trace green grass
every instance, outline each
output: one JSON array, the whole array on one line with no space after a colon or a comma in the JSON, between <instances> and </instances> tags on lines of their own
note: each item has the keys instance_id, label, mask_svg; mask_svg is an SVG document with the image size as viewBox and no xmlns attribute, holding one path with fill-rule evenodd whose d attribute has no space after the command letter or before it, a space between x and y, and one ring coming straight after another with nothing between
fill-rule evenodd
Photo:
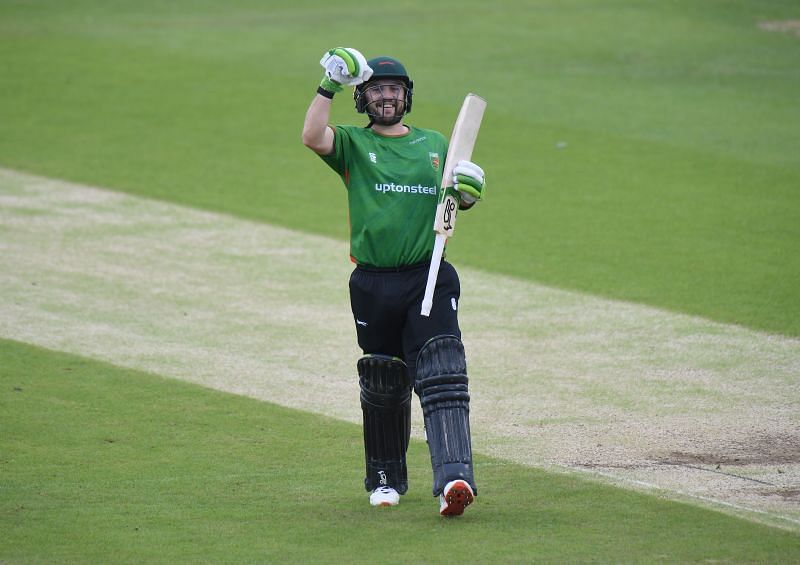
<instances>
[{"instance_id":1,"label":"green grass","mask_svg":"<svg viewBox=\"0 0 800 565\"><path fill-rule=\"evenodd\" d=\"M475 506L459 519L441 520L430 492L426 444L414 441L409 452L411 489L397 509L371 509L362 486L360 427L99 362L2 340L0 344L0 517L0 560L14 562L365 562L526 561L549 562L795 562L800 556L800 536L711 511L604 486L568 475L556 475L480 456L476 459L480 493Z\"/></svg>"},{"instance_id":2,"label":"green grass","mask_svg":"<svg viewBox=\"0 0 800 565\"><path fill-rule=\"evenodd\" d=\"M376 16L352 0L331 5L309 1L265 5L258 2L84 2L9 2L0 4L0 165L113 188L345 239L347 222L344 195L336 177L298 142L302 118L321 71L316 62L325 48L346 42L371 55L388 51L405 61L417 85L412 123L449 131L462 95L472 89L489 99L489 109L474 158L486 168L489 180L486 203L463 219L449 250L456 263L590 293L643 303L800 337L800 155L800 104L800 38L758 29L762 20L798 19L796 1L604 2L538 0L494 3L413 1L384 8L381 16L402 32L402 41L388 41L375 32ZM345 94L335 101L335 121L351 122L357 118ZM441 27L458 12L458 26Z\"/></svg>"},{"instance_id":3,"label":"green grass","mask_svg":"<svg viewBox=\"0 0 800 565\"><path fill-rule=\"evenodd\" d=\"M489 174L487 201L459 221L459 231L448 249L454 262L566 288L648 304L800 337L800 129L800 38L758 29L758 21L799 18L796 0L775 0L765 3L728 0L654 2L573 0L404 2L373 12L354 0L274 2L44 0L0 3L0 166L82 182L345 239L347 222L344 193L333 174L299 143L301 121L321 72L316 62L324 49L341 44L400 57L411 71L417 87L412 123L449 132L461 98L469 90L485 95L490 105L474 157ZM461 520L440 520L430 495L426 445L411 445L411 491L398 509L375 514L360 487L362 459L359 427L10 341L0 343L0 562L351 561L794 562L800 560L799 536L706 510L476 456L481 497ZM355 121L352 103L341 95L335 103L335 122ZM395 39L375 31L383 19L399 32Z\"/></svg>"}]
</instances>

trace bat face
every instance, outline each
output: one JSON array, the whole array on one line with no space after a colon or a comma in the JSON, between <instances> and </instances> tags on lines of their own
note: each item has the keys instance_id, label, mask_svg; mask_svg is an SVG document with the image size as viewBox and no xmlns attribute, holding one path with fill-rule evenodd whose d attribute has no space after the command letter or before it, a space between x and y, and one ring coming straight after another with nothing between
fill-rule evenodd
<instances>
[{"instance_id":1,"label":"bat face","mask_svg":"<svg viewBox=\"0 0 800 565\"><path fill-rule=\"evenodd\" d=\"M434 226L434 231L440 234L444 234L450 237L454 229L459 202L458 196L453 188L443 186L441 190L440 201L437 208Z\"/></svg>"},{"instance_id":2,"label":"bat face","mask_svg":"<svg viewBox=\"0 0 800 565\"><path fill-rule=\"evenodd\" d=\"M476 95L471 93L465 98L455 124L450 140L443 173L442 188L434 222L434 231L439 234L443 234L450 238L453 232L459 202L458 194L452 188L453 169L459 160L470 160L486 106L486 100Z\"/></svg>"},{"instance_id":3,"label":"bat face","mask_svg":"<svg viewBox=\"0 0 800 565\"><path fill-rule=\"evenodd\" d=\"M442 217L443 228L446 232L454 230L454 225L457 207L458 205L452 195L447 195L445 198Z\"/></svg>"}]
</instances>

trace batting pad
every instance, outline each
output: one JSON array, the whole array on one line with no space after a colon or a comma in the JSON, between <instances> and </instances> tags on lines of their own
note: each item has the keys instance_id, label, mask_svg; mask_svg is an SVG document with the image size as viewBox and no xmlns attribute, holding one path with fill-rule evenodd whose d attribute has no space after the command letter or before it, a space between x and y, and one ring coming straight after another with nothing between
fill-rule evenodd
<instances>
[{"instance_id":1,"label":"batting pad","mask_svg":"<svg viewBox=\"0 0 800 565\"><path fill-rule=\"evenodd\" d=\"M439 495L448 482L457 479L462 479L468 482L476 495L477 491L474 479L469 420L469 398L465 355L462 341L457 336L438 336L425 343L418 356L416 389L422 407L433 472L433 495Z\"/></svg>"},{"instance_id":2,"label":"batting pad","mask_svg":"<svg viewBox=\"0 0 800 565\"><path fill-rule=\"evenodd\" d=\"M408 489L406 454L410 438L411 422L411 385L406 365L402 360L390 356L373 354L362 357L357 364L361 392L360 396L363 415L363 424L366 467L365 487L369 492L380 486L390 486L403 495Z\"/></svg>"}]
</instances>

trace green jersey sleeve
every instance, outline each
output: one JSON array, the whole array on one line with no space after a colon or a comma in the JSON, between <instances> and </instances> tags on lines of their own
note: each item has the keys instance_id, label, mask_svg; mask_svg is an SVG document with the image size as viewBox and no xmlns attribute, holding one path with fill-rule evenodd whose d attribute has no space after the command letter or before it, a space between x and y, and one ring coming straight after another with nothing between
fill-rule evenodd
<instances>
[{"instance_id":1,"label":"green jersey sleeve","mask_svg":"<svg viewBox=\"0 0 800 565\"><path fill-rule=\"evenodd\" d=\"M346 169L347 150L349 146L350 138L349 131L351 127L345 126L334 126L334 149L332 153L327 155L320 155L321 159L332 169L344 178L344 172Z\"/></svg>"}]
</instances>

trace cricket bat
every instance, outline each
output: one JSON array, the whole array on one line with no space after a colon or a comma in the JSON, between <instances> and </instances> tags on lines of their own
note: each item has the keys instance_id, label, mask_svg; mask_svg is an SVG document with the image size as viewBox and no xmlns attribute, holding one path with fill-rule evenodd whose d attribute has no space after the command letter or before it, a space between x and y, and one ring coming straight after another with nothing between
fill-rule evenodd
<instances>
[{"instance_id":1,"label":"cricket bat","mask_svg":"<svg viewBox=\"0 0 800 565\"><path fill-rule=\"evenodd\" d=\"M453 186L453 169L460 160L470 160L487 102L477 94L469 93L465 98L455 123L450 139L442 176L442 186L435 215L433 229L436 233L434 247L421 309L421 315L428 317L432 307L434 291L446 240L453 234L459 202L459 198Z\"/></svg>"}]
</instances>

